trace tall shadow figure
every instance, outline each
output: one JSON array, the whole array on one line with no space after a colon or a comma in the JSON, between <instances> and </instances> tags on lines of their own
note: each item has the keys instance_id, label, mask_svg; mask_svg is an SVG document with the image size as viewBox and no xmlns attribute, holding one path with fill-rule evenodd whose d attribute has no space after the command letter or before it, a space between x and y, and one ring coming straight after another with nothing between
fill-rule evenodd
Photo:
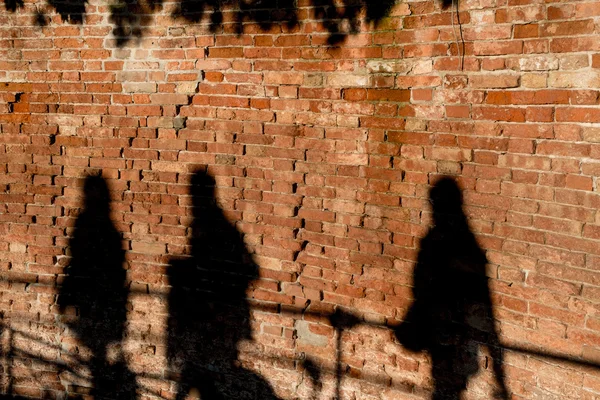
<instances>
[{"instance_id":1,"label":"tall shadow figure","mask_svg":"<svg viewBox=\"0 0 600 400\"><path fill-rule=\"evenodd\" d=\"M402 345L412 351L426 351L431 355L434 386L433 400L450 399L458 400L465 389L470 378L479 371L478 354L480 346L487 347L493 359L493 371L499 387L494 394L496 398L507 399L508 393L504 380L502 351L495 325L488 281L485 272L487 261L486 256L475 240L462 209L462 197L460 189L451 177L443 177L430 190L430 200L433 210L433 225L422 241L413 278L413 290L414 300L402 324L396 329L396 336Z\"/></svg>"},{"instance_id":2,"label":"tall shadow figure","mask_svg":"<svg viewBox=\"0 0 600 400\"><path fill-rule=\"evenodd\" d=\"M216 203L214 195L215 179L203 172L197 172L192 176L191 187L193 214L190 244L191 256L173 260L168 271L168 277L171 288L168 298L169 313L168 324L167 352L171 368L179 373L178 389L176 399L183 399L189 394L197 391L203 399L276 399L271 387L263 378L240 365L237 346L242 339L252 339L250 320L250 306L246 296L246 291L250 283L258 277L258 268L247 251L240 234L227 220Z\"/></svg>"},{"instance_id":3,"label":"tall shadow figure","mask_svg":"<svg viewBox=\"0 0 600 400\"><path fill-rule=\"evenodd\" d=\"M137 383L134 375L128 368L120 350L116 361L110 362L108 352L111 345L119 346L124 334L127 315L126 306L128 295L128 289L126 285L126 271L123 267L124 255L121 243L121 237L110 219L110 198L108 186L104 179L98 176L87 176L84 185L84 208L77 219L72 239L69 244L72 258L58 297L58 303L61 313L66 314L67 324L76 333L78 340L92 353L89 365L93 385L91 392L94 399L136 399Z\"/></svg>"}]
</instances>

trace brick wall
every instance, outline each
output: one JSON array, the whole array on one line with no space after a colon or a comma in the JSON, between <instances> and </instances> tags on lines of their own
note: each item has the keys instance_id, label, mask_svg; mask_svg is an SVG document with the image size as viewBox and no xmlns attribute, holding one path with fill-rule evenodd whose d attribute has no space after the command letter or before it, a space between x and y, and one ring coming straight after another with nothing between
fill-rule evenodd
<instances>
[{"instance_id":1,"label":"brick wall","mask_svg":"<svg viewBox=\"0 0 600 400\"><path fill-rule=\"evenodd\" d=\"M133 398L213 398L390 399L453 398L462 390L468 399L503 398L502 380L513 399L600 399L600 200L597 174L600 168L600 2L592 0L488 0L375 2L310 0L250 2L138 1L42 2L6 0L0 23L0 282L2 393L38 398Z\"/></svg>"}]
</instances>

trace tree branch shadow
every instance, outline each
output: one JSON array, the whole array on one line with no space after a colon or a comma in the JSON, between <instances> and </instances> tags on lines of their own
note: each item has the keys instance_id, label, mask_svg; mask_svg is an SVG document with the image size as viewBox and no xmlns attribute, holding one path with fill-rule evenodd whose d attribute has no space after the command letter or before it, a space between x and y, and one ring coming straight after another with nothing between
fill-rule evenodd
<instances>
[{"instance_id":1,"label":"tree branch shadow","mask_svg":"<svg viewBox=\"0 0 600 400\"><path fill-rule=\"evenodd\" d=\"M246 25L257 25L261 31L267 32L278 26L291 30L298 27L305 16L305 8L299 8L296 0L180 0L169 16L175 20L183 20L189 23L201 23L207 20L210 33L221 33L227 25L232 25L235 33L242 34ZM339 46L351 35L359 33L362 22L377 25L389 16L396 0L371 1L367 0L343 0L341 3L333 0L310 0L310 7L315 15L311 17L319 23L328 37L326 42L328 46ZM163 0L118 0L109 5L109 19L113 26L113 33L118 47L123 47L131 41L142 39L152 21L152 15L163 7ZM87 0L48 0L48 4L61 17L62 21L73 24L85 24ZM15 12L24 6L23 0L4 0L6 11ZM40 27L46 26L50 18L38 9L34 15L34 23ZM444 10L458 0L437 0Z\"/></svg>"}]
</instances>

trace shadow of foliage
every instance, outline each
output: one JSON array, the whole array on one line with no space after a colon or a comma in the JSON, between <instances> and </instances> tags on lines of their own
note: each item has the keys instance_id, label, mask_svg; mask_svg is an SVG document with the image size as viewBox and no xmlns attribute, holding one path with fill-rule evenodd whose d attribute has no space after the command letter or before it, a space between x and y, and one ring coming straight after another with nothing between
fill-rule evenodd
<instances>
[{"instance_id":1,"label":"shadow of foliage","mask_svg":"<svg viewBox=\"0 0 600 400\"><path fill-rule=\"evenodd\" d=\"M170 16L175 19L182 19L191 23L208 22L210 31L217 34L227 26L240 35L244 30L244 24L257 24L261 30L267 31L278 25L291 29L299 25L299 21L303 15L295 0L180 0ZM389 14L397 0L382 0L378 1L362 0L310 0L314 19L318 21L328 35L327 43L332 46L342 43L349 35L358 33L364 16L364 22L377 24ZM162 0L117 0L109 5L110 19L114 26L113 32L118 46L122 47L132 39L141 39L146 29L152 23L152 14L162 8ZM63 21L75 24L83 24L85 19L87 0L48 0L48 4L60 15ZM14 12L24 5L23 0L3 0L7 11ZM39 27L47 25L48 18L38 11L33 19ZM438 0L445 9L458 0Z\"/></svg>"},{"instance_id":2,"label":"shadow of foliage","mask_svg":"<svg viewBox=\"0 0 600 400\"><path fill-rule=\"evenodd\" d=\"M83 0L48 0L48 4L56 10L63 20L72 23L76 24L80 24L84 22L84 18L86 11L86 5L87 1Z\"/></svg>"},{"instance_id":3,"label":"shadow of foliage","mask_svg":"<svg viewBox=\"0 0 600 400\"><path fill-rule=\"evenodd\" d=\"M114 24L113 31L117 46L121 47L134 38L138 40L142 38L145 29L151 21L151 13L160 7L160 3L153 0L149 2L144 2L136 0L120 0L110 5L110 15L109 20Z\"/></svg>"},{"instance_id":4,"label":"shadow of foliage","mask_svg":"<svg viewBox=\"0 0 600 400\"><path fill-rule=\"evenodd\" d=\"M34 21L37 26L42 27L48 25L48 20L45 14L37 10L35 14Z\"/></svg>"},{"instance_id":5,"label":"shadow of foliage","mask_svg":"<svg viewBox=\"0 0 600 400\"><path fill-rule=\"evenodd\" d=\"M8 11L13 12L14 12L19 8L23 7L24 3L23 0L4 0L5 6Z\"/></svg>"},{"instance_id":6,"label":"shadow of foliage","mask_svg":"<svg viewBox=\"0 0 600 400\"><path fill-rule=\"evenodd\" d=\"M448 8L454 4L458 4L458 0L441 0L443 10Z\"/></svg>"}]
</instances>

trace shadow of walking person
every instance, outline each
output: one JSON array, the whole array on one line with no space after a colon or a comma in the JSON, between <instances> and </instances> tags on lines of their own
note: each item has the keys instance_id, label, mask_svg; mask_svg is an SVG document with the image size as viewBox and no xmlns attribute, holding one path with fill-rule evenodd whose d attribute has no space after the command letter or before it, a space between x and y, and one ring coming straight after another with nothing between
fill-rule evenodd
<instances>
[{"instance_id":1,"label":"shadow of walking person","mask_svg":"<svg viewBox=\"0 0 600 400\"><path fill-rule=\"evenodd\" d=\"M196 392L203 399L276 399L270 385L260 376L240 365L238 347L240 340L252 339L250 320L250 308L246 293L249 284L258 277L258 268L247 251L240 234L227 220L214 200L214 179L204 172L196 172L192 178L190 189L192 197L193 213L190 242L191 252L190 257L173 260L168 271L168 277L171 288L168 298L169 311L167 349L170 366L179 372L178 389L176 399L181 399Z\"/></svg>"},{"instance_id":2,"label":"shadow of walking person","mask_svg":"<svg viewBox=\"0 0 600 400\"><path fill-rule=\"evenodd\" d=\"M137 387L135 376L128 368L120 349L116 361L109 360L109 351L113 345L118 349L123 337L127 315L126 307L128 292L126 285L126 271L123 267L124 255L121 243L121 237L110 219L110 198L108 186L101 176L88 176L84 183L84 207L76 221L73 236L69 244L72 258L58 297L58 303L61 313L65 314L68 326L76 333L78 339L91 353L89 364L93 385L91 392L94 399L135 399Z\"/></svg>"},{"instance_id":3,"label":"shadow of walking person","mask_svg":"<svg viewBox=\"0 0 600 400\"><path fill-rule=\"evenodd\" d=\"M495 325L486 270L487 258L477 243L463 212L461 190L451 177L443 177L430 190L430 200L433 210L433 225L422 241L413 278L413 289L414 301L405 317L405 321L397 328L396 335L402 345L412 351L427 351L431 355L434 390L432 399L459 399L470 378L479 371L478 354L480 346L486 346L493 359L493 371L499 387L494 394L496 398L507 399L508 393L504 380L502 351Z\"/></svg>"}]
</instances>

